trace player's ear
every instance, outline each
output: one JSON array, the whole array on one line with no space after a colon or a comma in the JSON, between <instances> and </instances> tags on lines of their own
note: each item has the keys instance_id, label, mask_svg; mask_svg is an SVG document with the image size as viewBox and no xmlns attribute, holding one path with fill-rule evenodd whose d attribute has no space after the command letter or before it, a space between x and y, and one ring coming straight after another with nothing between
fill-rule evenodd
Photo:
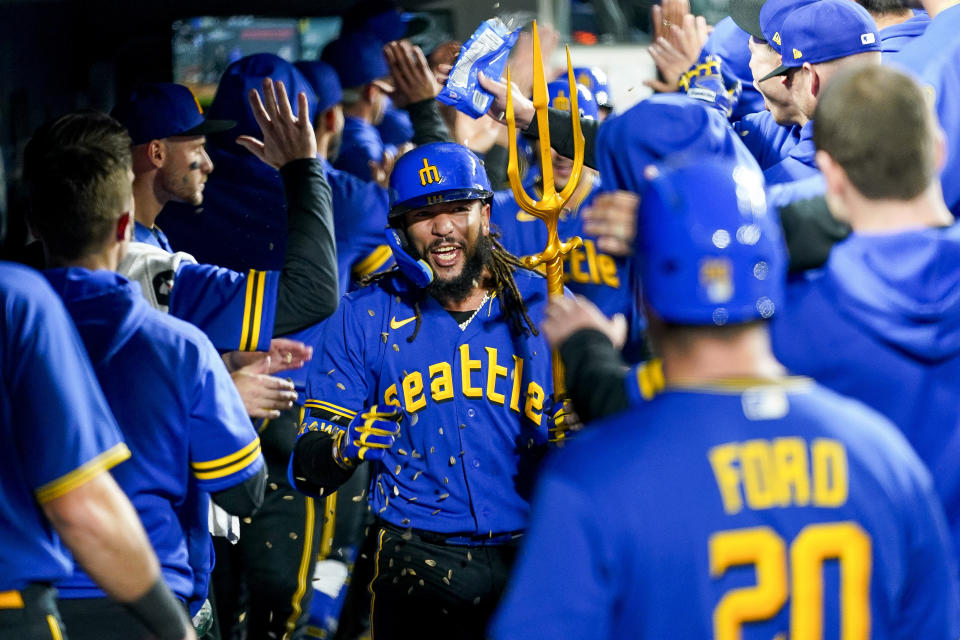
<instances>
[{"instance_id":1,"label":"player's ear","mask_svg":"<svg viewBox=\"0 0 960 640\"><path fill-rule=\"evenodd\" d=\"M156 167L162 166L166 158L166 145L160 140L152 140L147 143L147 156L151 163Z\"/></svg>"},{"instance_id":2,"label":"player's ear","mask_svg":"<svg viewBox=\"0 0 960 640\"><path fill-rule=\"evenodd\" d=\"M117 220L115 228L115 238L117 242L129 241L128 232L132 226L133 216L133 211L126 211Z\"/></svg>"},{"instance_id":3,"label":"player's ear","mask_svg":"<svg viewBox=\"0 0 960 640\"><path fill-rule=\"evenodd\" d=\"M481 231L483 235L488 235L490 230L491 203L481 201Z\"/></svg>"}]
</instances>

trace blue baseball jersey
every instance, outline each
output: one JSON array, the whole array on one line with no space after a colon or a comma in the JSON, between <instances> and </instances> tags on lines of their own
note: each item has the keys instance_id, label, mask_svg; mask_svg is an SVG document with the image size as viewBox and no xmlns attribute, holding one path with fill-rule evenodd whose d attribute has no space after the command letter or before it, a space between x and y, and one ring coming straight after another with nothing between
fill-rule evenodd
<instances>
[{"instance_id":1,"label":"blue baseball jersey","mask_svg":"<svg viewBox=\"0 0 960 640\"><path fill-rule=\"evenodd\" d=\"M921 36L915 38L901 50L896 59L897 63L915 74L921 84L930 93L931 101L935 106L940 125L945 132L947 148L945 164L941 172L941 181L945 200L955 217L960 215L960 39L956 38L960 30L960 6L952 6L938 13Z\"/></svg>"},{"instance_id":2,"label":"blue baseball jersey","mask_svg":"<svg viewBox=\"0 0 960 640\"><path fill-rule=\"evenodd\" d=\"M386 190L377 183L362 180L346 172L335 169L324 160L332 198L340 291L342 295L354 289L359 281L370 275L391 268L394 263L392 252L384 240L384 231L388 225L389 198Z\"/></svg>"},{"instance_id":3,"label":"blue baseball jersey","mask_svg":"<svg viewBox=\"0 0 960 640\"><path fill-rule=\"evenodd\" d=\"M943 229L929 229L877 236L854 234L833 247L824 268L804 274L788 283L786 302L773 318L772 333L775 354L792 372L812 376L827 387L860 400L886 416L901 429L931 471L960 551L960 408L960 388L957 384L960 366L960 226Z\"/></svg>"},{"instance_id":4,"label":"blue baseball jersey","mask_svg":"<svg viewBox=\"0 0 960 640\"><path fill-rule=\"evenodd\" d=\"M630 258L605 254L597 248L596 237L584 233L581 211L591 203L601 186L599 176L593 172L586 172L583 178L579 197L575 195L568 203L558 222L558 235L564 241L579 235L583 240L583 245L564 258L564 283L572 292L587 297L609 316L619 313L625 315L630 329L627 352L633 355L642 341L646 322L636 305L631 274ZM502 233L501 242L508 251L520 257L533 255L543 250L547 241L547 227L542 221L524 212L515 201L512 191L495 192L491 212L491 221ZM534 190L538 198L543 188L536 184Z\"/></svg>"},{"instance_id":5,"label":"blue baseball jersey","mask_svg":"<svg viewBox=\"0 0 960 640\"><path fill-rule=\"evenodd\" d=\"M346 115L344 119L344 125L339 153L334 163L335 168L353 175L365 181L371 181L370 160L379 163L383 160L384 145L379 133L375 126L363 119Z\"/></svg>"},{"instance_id":6,"label":"blue baseball jersey","mask_svg":"<svg viewBox=\"0 0 960 640\"><path fill-rule=\"evenodd\" d=\"M531 526L490 635L498 640L550 638L705 638L758 640L776 638L924 638L948 640L960 633L953 559L944 520L927 471L901 435L885 419L865 407L802 379L742 381L715 387L672 388L643 405L594 425L552 458L539 481Z\"/></svg>"},{"instance_id":7,"label":"blue baseball jersey","mask_svg":"<svg viewBox=\"0 0 960 640\"><path fill-rule=\"evenodd\" d=\"M346 295L327 325L323 340L308 368L306 413L301 432L318 429L334 432L345 427L356 414L373 405L401 404L410 415L394 445L372 469L369 496L374 514L392 524L438 532L482 535L517 531L526 527L532 476L545 447L552 414L551 352L543 336L513 336L497 295L487 299L464 329L434 298L412 288L404 276L394 273L365 288ZM538 325L545 315L546 281L538 274L518 269L514 278L532 321Z\"/></svg>"},{"instance_id":8,"label":"blue baseball jersey","mask_svg":"<svg viewBox=\"0 0 960 640\"><path fill-rule=\"evenodd\" d=\"M134 241L141 242L152 245L171 253L173 250L165 233L157 226L150 228L135 220L134 233Z\"/></svg>"},{"instance_id":9,"label":"blue baseball jersey","mask_svg":"<svg viewBox=\"0 0 960 640\"><path fill-rule=\"evenodd\" d=\"M41 509L41 505L64 495L131 456L100 389L76 331L58 298L38 273L22 266L0 262L0 368L2 375L0 387L0 485L0 591L19 590L35 582L57 583L72 574L72 561Z\"/></svg>"},{"instance_id":10,"label":"blue baseball jersey","mask_svg":"<svg viewBox=\"0 0 960 640\"><path fill-rule=\"evenodd\" d=\"M774 185L801 180L815 176L820 173L815 161L816 149L813 140L813 130L814 124L811 119L799 129L799 134L796 142L785 151L781 148L782 159L763 171L765 182L768 187Z\"/></svg>"},{"instance_id":11,"label":"blue baseball jersey","mask_svg":"<svg viewBox=\"0 0 960 640\"><path fill-rule=\"evenodd\" d=\"M924 33L931 21L927 12L921 9L915 9L911 18L904 22L886 27L879 31L882 49L882 64L899 64L899 52L916 38Z\"/></svg>"},{"instance_id":12,"label":"blue baseball jersey","mask_svg":"<svg viewBox=\"0 0 960 640\"><path fill-rule=\"evenodd\" d=\"M138 285L113 272L71 268L46 271L45 276L61 296L76 325L102 388L133 456L112 472L136 509L159 560L164 579L176 595L188 603L201 595L194 592L199 581L205 586L212 563L212 543L206 530L209 493L229 488L254 475L263 466L259 440L231 378L212 344L197 328L150 307L143 298ZM59 586L61 598L106 597L84 571L79 570ZM204 538L191 540L201 530Z\"/></svg>"},{"instance_id":13,"label":"blue baseball jersey","mask_svg":"<svg viewBox=\"0 0 960 640\"><path fill-rule=\"evenodd\" d=\"M201 329L218 350L269 351L273 332L279 276L279 271L248 270L245 274L208 264L181 263L177 270L169 298L169 313Z\"/></svg>"},{"instance_id":14,"label":"blue baseball jersey","mask_svg":"<svg viewBox=\"0 0 960 640\"><path fill-rule=\"evenodd\" d=\"M762 170L766 170L781 162L794 146L800 141L800 125L782 126L776 122L771 111L763 110L758 112L744 116L734 127L743 143L754 157Z\"/></svg>"}]
</instances>

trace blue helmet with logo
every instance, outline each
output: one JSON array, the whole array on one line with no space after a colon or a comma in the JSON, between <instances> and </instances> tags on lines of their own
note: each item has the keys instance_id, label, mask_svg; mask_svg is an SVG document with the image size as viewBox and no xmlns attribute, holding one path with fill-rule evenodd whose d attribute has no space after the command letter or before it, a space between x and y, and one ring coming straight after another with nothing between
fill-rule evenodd
<instances>
[{"instance_id":1,"label":"blue helmet with logo","mask_svg":"<svg viewBox=\"0 0 960 640\"><path fill-rule=\"evenodd\" d=\"M438 142L420 146L406 153L397 160L390 177L390 216L391 220L411 209L447 202L465 200L485 200L493 197L492 189L482 161L465 146L449 142Z\"/></svg>"},{"instance_id":2,"label":"blue helmet with logo","mask_svg":"<svg viewBox=\"0 0 960 640\"><path fill-rule=\"evenodd\" d=\"M637 250L643 294L648 306L666 322L681 325L714 325L737 324L770 318L783 299L786 258L779 222L767 205L762 174L753 167L733 162L702 159L681 165L655 165L648 168L650 182L641 200Z\"/></svg>"},{"instance_id":3,"label":"blue helmet with logo","mask_svg":"<svg viewBox=\"0 0 960 640\"><path fill-rule=\"evenodd\" d=\"M564 79L556 80L548 84L549 106L564 111L568 111L570 107L570 101L568 80ZM599 118L598 106L590 89L578 82L577 86L578 98L578 107L581 117L595 120Z\"/></svg>"},{"instance_id":4,"label":"blue helmet with logo","mask_svg":"<svg viewBox=\"0 0 960 640\"><path fill-rule=\"evenodd\" d=\"M600 67L574 67L573 72L577 83L583 85L591 91L598 106L612 109L613 107L607 75Z\"/></svg>"}]
</instances>

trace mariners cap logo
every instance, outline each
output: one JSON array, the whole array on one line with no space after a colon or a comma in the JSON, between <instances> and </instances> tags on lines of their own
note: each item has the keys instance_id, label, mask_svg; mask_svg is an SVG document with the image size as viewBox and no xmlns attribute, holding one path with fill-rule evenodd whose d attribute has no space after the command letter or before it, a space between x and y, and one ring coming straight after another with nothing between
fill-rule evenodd
<instances>
[{"instance_id":1,"label":"mariners cap logo","mask_svg":"<svg viewBox=\"0 0 960 640\"><path fill-rule=\"evenodd\" d=\"M435 165L430 165L428 159L424 157L423 162L423 168L418 171L422 186L436 182L440 182L440 176Z\"/></svg>"},{"instance_id":2,"label":"mariners cap logo","mask_svg":"<svg viewBox=\"0 0 960 640\"><path fill-rule=\"evenodd\" d=\"M733 297L734 289L732 271L732 264L728 258L707 258L701 261L699 272L699 280L710 303L715 304L721 304L727 302Z\"/></svg>"},{"instance_id":3,"label":"mariners cap logo","mask_svg":"<svg viewBox=\"0 0 960 640\"><path fill-rule=\"evenodd\" d=\"M865 33L861 35L861 43L864 45L869 45L875 43L876 39L875 34L871 32L872 33Z\"/></svg>"},{"instance_id":4,"label":"mariners cap logo","mask_svg":"<svg viewBox=\"0 0 960 640\"><path fill-rule=\"evenodd\" d=\"M773 35L772 41L778 45L778 46L782 45L781 37L779 33L780 32L775 32L774 37Z\"/></svg>"},{"instance_id":5,"label":"mariners cap logo","mask_svg":"<svg viewBox=\"0 0 960 640\"><path fill-rule=\"evenodd\" d=\"M590 76L586 72L582 72L576 79L577 83L581 84L588 87L588 88L592 88L592 80Z\"/></svg>"},{"instance_id":6,"label":"mariners cap logo","mask_svg":"<svg viewBox=\"0 0 960 640\"><path fill-rule=\"evenodd\" d=\"M801 51L795 48L793 50L793 55L794 59L798 59L802 57L803 55Z\"/></svg>"},{"instance_id":7,"label":"mariners cap logo","mask_svg":"<svg viewBox=\"0 0 960 640\"><path fill-rule=\"evenodd\" d=\"M557 109L567 111L570 107L570 103L568 98L565 94L563 90L560 90L553 103L553 107Z\"/></svg>"}]
</instances>

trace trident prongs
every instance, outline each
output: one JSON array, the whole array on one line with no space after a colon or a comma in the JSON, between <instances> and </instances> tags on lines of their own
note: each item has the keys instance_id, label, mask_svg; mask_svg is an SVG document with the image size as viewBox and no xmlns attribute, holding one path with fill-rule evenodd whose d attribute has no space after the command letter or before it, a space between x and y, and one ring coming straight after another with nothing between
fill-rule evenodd
<instances>
[{"instance_id":1,"label":"trident prongs","mask_svg":"<svg viewBox=\"0 0 960 640\"><path fill-rule=\"evenodd\" d=\"M533 92L533 102L537 116L541 172L543 183L543 193L541 199L535 200L528 195L523 186L519 174L516 143L517 137L510 70L507 69L507 93L506 116L509 137L508 176L516 201L523 210L546 223L548 234L547 246L540 253L524 258L524 265L531 269L545 265L548 293L550 297L563 297L563 257L583 244L580 237L574 237L564 242L559 239L557 227L560 214L579 184L583 167L585 141L581 130L578 103L578 95L569 50L566 50L571 121L574 140L574 163L570 177L563 189L557 194L554 182L550 140L548 108L549 98L536 21L532 27L534 75ZM561 398L564 394L562 362L555 351L553 355L554 397Z\"/></svg>"}]
</instances>

